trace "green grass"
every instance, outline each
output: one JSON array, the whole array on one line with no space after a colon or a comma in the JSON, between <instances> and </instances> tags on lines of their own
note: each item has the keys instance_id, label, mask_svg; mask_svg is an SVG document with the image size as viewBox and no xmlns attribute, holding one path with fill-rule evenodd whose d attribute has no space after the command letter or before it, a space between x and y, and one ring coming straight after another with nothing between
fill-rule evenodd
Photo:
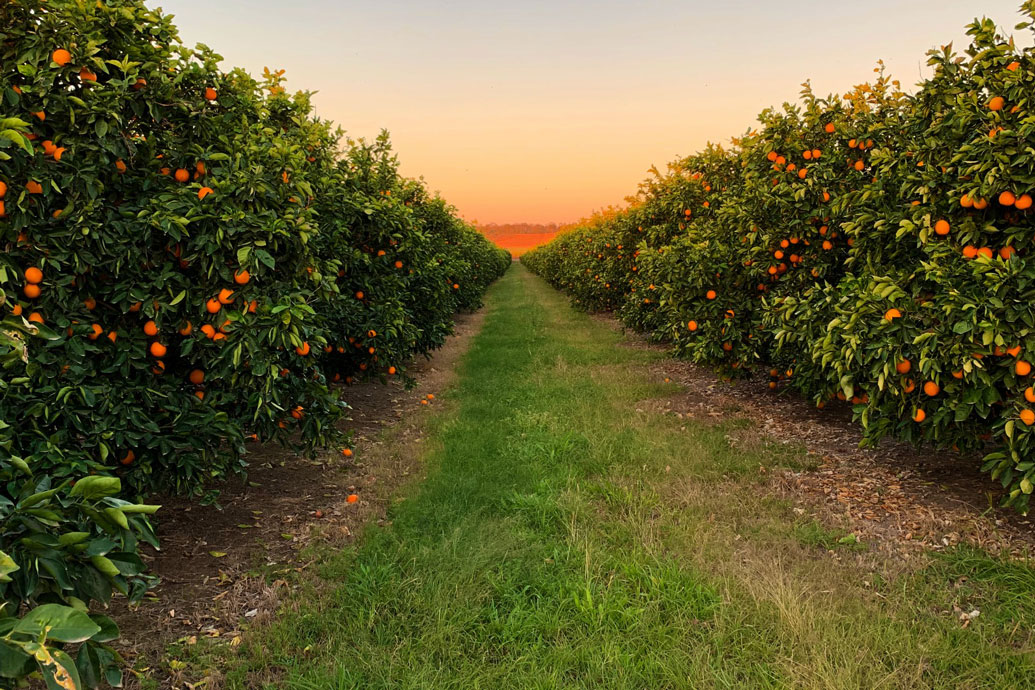
<instances>
[{"instance_id":1,"label":"green grass","mask_svg":"<svg viewBox=\"0 0 1035 690\"><path fill-rule=\"evenodd\" d=\"M562 298L518 265L490 292L487 320L464 360L443 414L430 418L427 478L396 505L387 527L368 527L357 547L316 547L318 566L295 578L296 592L272 626L251 630L239 648L209 647L192 662L222 668L229 688L345 689L494 688L1014 688L1035 684L1032 632L1035 628L1035 578L1031 569L961 548L910 570L884 562L874 550L839 542L847 533L797 519L789 502L767 492L765 467L807 465L803 451L729 443L729 434L751 428L751 420L731 419L712 426L654 412L648 401L672 394L673 385L649 380L644 365L659 354L621 346L622 337L605 324L570 310ZM956 608L982 614L963 629Z\"/></svg>"}]
</instances>

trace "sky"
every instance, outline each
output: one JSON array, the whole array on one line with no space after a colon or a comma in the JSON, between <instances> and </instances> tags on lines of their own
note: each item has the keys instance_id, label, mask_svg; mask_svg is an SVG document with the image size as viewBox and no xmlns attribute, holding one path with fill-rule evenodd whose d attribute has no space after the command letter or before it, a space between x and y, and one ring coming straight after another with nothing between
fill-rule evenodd
<instances>
[{"instance_id":1,"label":"sky","mask_svg":"<svg viewBox=\"0 0 1035 690\"><path fill-rule=\"evenodd\" d=\"M725 142L749 129L762 109L797 99L801 83L809 78L818 94L839 93L872 78L876 61L883 58L893 76L910 86L927 73L925 51L950 42L966 47L965 26L977 16L991 17L1009 32L1020 19L1019 0L642 0L635 2L557 0L363 0L147 0L175 17L185 44L207 44L225 58L224 67L240 66L257 75L266 67L286 70L288 90L312 90L316 113L341 125L350 137L373 137L382 129L389 130L405 176L422 178L473 222L571 222L632 195L651 167L694 152L710 141ZM1018 43L1031 44L1026 34L1019 34Z\"/></svg>"}]
</instances>

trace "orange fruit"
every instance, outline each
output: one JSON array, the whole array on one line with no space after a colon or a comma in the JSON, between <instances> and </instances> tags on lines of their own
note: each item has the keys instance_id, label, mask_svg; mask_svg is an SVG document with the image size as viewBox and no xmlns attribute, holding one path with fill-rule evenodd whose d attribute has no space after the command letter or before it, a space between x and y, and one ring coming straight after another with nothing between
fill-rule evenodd
<instances>
[{"instance_id":1,"label":"orange fruit","mask_svg":"<svg viewBox=\"0 0 1035 690\"><path fill-rule=\"evenodd\" d=\"M203 334L208 338L213 339L216 334L215 328L210 324L204 324L200 329Z\"/></svg>"},{"instance_id":2,"label":"orange fruit","mask_svg":"<svg viewBox=\"0 0 1035 690\"><path fill-rule=\"evenodd\" d=\"M1029 386L1024 392L1025 399L1029 402L1035 403L1035 388Z\"/></svg>"},{"instance_id":3,"label":"orange fruit","mask_svg":"<svg viewBox=\"0 0 1035 690\"><path fill-rule=\"evenodd\" d=\"M195 391L194 395L197 399L202 400L203 400L205 396L205 392L201 390L197 390L199 391Z\"/></svg>"},{"instance_id":4,"label":"orange fruit","mask_svg":"<svg viewBox=\"0 0 1035 690\"><path fill-rule=\"evenodd\" d=\"M887 310L883 318L888 321L892 321L896 318L898 318L902 316L901 312L896 308L892 308Z\"/></svg>"},{"instance_id":5,"label":"orange fruit","mask_svg":"<svg viewBox=\"0 0 1035 690\"><path fill-rule=\"evenodd\" d=\"M1015 203L1015 208L1019 210L1026 210L1032 206L1032 199L1030 195L1026 194L1023 194L1019 197L1018 197Z\"/></svg>"},{"instance_id":6,"label":"orange fruit","mask_svg":"<svg viewBox=\"0 0 1035 690\"><path fill-rule=\"evenodd\" d=\"M51 60L59 66L63 66L70 62L72 57L68 50L62 48L60 49L56 49L51 55Z\"/></svg>"},{"instance_id":7,"label":"orange fruit","mask_svg":"<svg viewBox=\"0 0 1035 690\"><path fill-rule=\"evenodd\" d=\"M236 284L241 285L247 284L250 280L250 275L248 271L243 269L234 274L234 280Z\"/></svg>"},{"instance_id":8,"label":"orange fruit","mask_svg":"<svg viewBox=\"0 0 1035 690\"><path fill-rule=\"evenodd\" d=\"M361 300L364 298L364 294L362 291L358 291L354 294L356 298Z\"/></svg>"},{"instance_id":9,"label":"orange fruit","mask_svg":"<svg viewBox=\"0 0 1035 690\"><path fill-rule=\"evenodd\" d=\"M218 298L212 298L206 302L206 309L209 313L214 314L219 312L222 306L222 304Z\"/></svg>"},{"instance_id":10,"label":"orange fruit","mask_svg":"<svg viewBox=\"0 0 1035 690\"><path fill-rule=\"evenodd\" d=\"M226 305L230 304L233 300L234 295L233 291L227 288L225 288L219 291L218 300L221 304Z\"/></svg>"},{"instance_id":11,"label":"orange fruit","mask_svg":"<svg viewBox=\"0 0 1035 690\"><path fill-rule=\"evenodd\" d=\"M924 384L923 389L924 393L929 396L933 397L937 396L940 392L940 387L935 381L929 381Z\"/></svg>"},{"instance_id":12,"label":"orange fruit","mask_svg":"<svg viewBox=\"0 0 1035 690\"><path fill-rule=\"evenodd\" d=\"M937 221L934 226L936 234L942 236L947 235L950 231L950 224L946 220L942 219Z\"/></svg>"},{"instance_id":13,"label":"orange fruit","mask_svg":"<svg viewBox=\"0 0 1035 690\"><path fill-rule=\"evenodd\" d=\"M179 182L184 183L190 180L190 173L186 169L180 168L174 172L174 178Z\"/></svg>"},{"instance_id":14,"label":"orange fruit","mask_svg":"<svg viewBox=\"0 0 1035 690\"><path fill-rule=\"evenodd\" d=\"M391 375L395 375L396 373L396 367L392 366L388 368L388 374Z\"/></svg>"},{"instance_id":15,"label":"orange fruit","mask_svg":"<svg viewBox=\"0 0 1035 690\"><path fill-rule=\"evenodd\" d=\"M998 200L1001 205L1006 206L1013 206L1016 201L1016 197L1012 192L1008 191L1004 191L999 195Z\"/></svg>"},{"instance_id":16,"label":"orange fruit","mask_svg":"<svg viewBox=\"0 0 1035 690\"><path fill-rule=\"evenodd\" d=\"M999 255L1002 259L1007 260L1011 258L1016 252L1014 248L1010 246L1000 248Z\"/></svg>"},{"instance_id":17,"label":"orange fruit","mask_svg":"<svg viewBox=\"0 0 1035 690\"><path fill-rule=\"evenodd\" d=\"M1015 371L1017 375L1022 376L1026 376L1030 374L1032 369L1031 364L1023 360L1018 360L1015 365Z\"/></svg>"},{"instance_id":18,"label":"orange fruit","mask_svg":"<svg viewBox=\"0 0 1035 690\"><path fill-rule=\"evenodd\" d=\"M832 123L827 123L824 128L825 133L833 133L835 130L834 124L831 122Z\"/></svg>"},{"instance_id":19,"label":"orange fruit","mask_svg":"<svg viewBox=\"0 0 1035 690\"><path fill-rule=\"evenodd\" d=\"M974 259L978 254L978 248L971 245L966 245L962 251L963 256L968 259Z\"/></svg>"},{"instance_id":20,"label":"orange fruit","mask_svg":"<svg viewBox=\"0 0 1035 690\"><path fill-rule=\"evenodd\" d=\"M25 280L31 284L37 284L41 282L43 278L43 272L38 268L33 266L27 269L24 274Z\"/></svg>"},{"instance_id":21,"label":"orange fruit","mask_svg":"<svg viewBox=\"0 0 1035 690\"><path fill-rule=\"evenodd\" d=\"M211 87L207 87L204 92L204 96L206 100L212 101L216 100L218 95L216 90Z\"/></svg>"},{"instance_id":22,"label":"orange fruit","mask_svg":"<svg viewBox=\"0 0 1035 690\"><path fill-rule=\"evenodd\" d=\"M899 362L896 366L896 371L900 374L904 374L908 373L911 369L911 360L906 359Z\"/></svg>"},{"instance_id":23,"label":"orange fruit","mask_svg":"<svg viewBox=\"0 0 1035 690\"><path fill-rule=\"evenodd\" d=\"M34 299L40 297L41 291L39 285L32 283L28 283L23 287L23 291L26 297L30 299Z\"/></svg>"},{"instance_id":24,"label":"orange fruit","mask_svg":"<svg viewBox=\"0 0 1035 690\"><path fill-rule=\"evenodd\" d=\"M156 358L160 358L165 356L167 352L167 347L157 341L152 343L149 349L150 353Z\"/></svg>"},{"instance_id":25,"label":"orange fruit","mask_svg":"<svg viewBox=\"0 0 1035 690\"><path fill-rule=\"evenodd\" d=\"M117 332L115 331L110 331L107 336L109 340L113 343L116 342L117 338Z\"/></svg>"},{"instance_id":26,"label":"orange fruit","mask_svg":"<svg viewBox=\"0 0 1035 690\"><path fill-rule=\"evenodd\" d=\"M87 68L84 67L80 69L79 76L81 81L88 82L97 82L97 75Z\"/></svg>"},{"instance_id":27,"label":"orange fruit","mask_svg":"<svg viewBox=\"0 0 1035 690\"><path fill-rule=\"evenodd\" d=\"M709 300L713 300L717 298L717 293L713 290L709 290L706 294L706 298Z\"/></svg>"},{"instance_id":28,"label":"orange fruit","mask_svg":"<svg viewBox=\"0 0 1035 690\"><path fill-rule=\"evenodd\" d=\"M1035 424L1035 413L1030 409L1025 409L1020 412L1020 420L1028 426Z\"/></svg>"},{"instance_id":29,"label":"orange fruit","mask_svg":"<svg viewBox=\"0 0 1035 690\"><path fill-rule=\"evenodd\" d=\"M303 342L301 345L295 348L297 354L301 356L307 356L310 352L310 346L307 342Z\"/></svg>"},{"instance_id":30,"label":"orange fruit","mask_svg":"<svg viewBox=\"0 0 1035 690\"><path fill-rule=\"evenodd\" d=\"M188 320L185 325L181 328L178 331L180 335L185 336L189 335L193 329L192 323Z\"/></svg>"},{"instance_id":31,"label":"orange fruit","mask_svg":"<svg viewBox=\"0 0 1035 690\"><path fill-rule=\"evenodd\" d=\"M997 111L1001 110L1005 106L1005 102L1004 98L1000 96L996 96L989 100L988 105L989 109L993 111Z\"/></svg>"},{"instance_id":32,"label":"orange fruit","mask_svg":"<svg viewBox=\"0 0 1035 690\"><path fill-rule=\"evenodd\" d=\"M982 198L974 200L973 207L978 210L982 210L986 208L988 204L987 199Z\"/></svg>"},{"instance_id":33,"label":"orange fruit","mask_svg":"<svg viewBox=\"0 0 1035 690\"><path fill-rule=\"evenodd\" d=\"M103 333L103 329L100 325L95 323L91 327L92 332L87 336L91 340L97 340L99 336Z\"/></svg>"},{"instance_id":34,"label":"orange fruit","mask_svg":"<svg viewBox=\"0 0 1035 690\"><path fill-rule=\"evenodd\" d=\"M915 388L915 382L911 379L907 379L903 388L904 393L911 393Z\"/></svg>"},{"instance_id":35,"label":"orange fruit","mask_svg":"<svg viewBox=\"0 0 1035 690\"><path fill-rule=\"evenodd\" d=\"M132 463L135 459L135 454L133 450L128 450L126 454L120 459L120 463L124 465L128 465Z\"/></svg>"},{"instance_id":36,"label":"orange fruit","mask_svg":"<svg viewBox=\"0 0 1035 690\"><path fill-rule=\"evenodd\" d=\"M688 329L692 332L697 330L698 329L698 325L696 321L692 320L688 322Z\"/></svg>"},{"instance_id":37,"label":"orange fruit","mask_svg":"<svg viewBox=\"0 0 1035 690\"><path fill-rule=\"evenodd\" d=\"M152 337L158 334L158 328L156 324L153 320L150 320L144 324L143 330L145 334Z\"/></svg>"},{"instance_id":38,"label":"orange fruit","mask_svg":"<svg viewBox=\"0 0 1035 690\"><path fill-rule=\"evenodd\" d=\"M205 186L200 188L198 192L198 196L199 200L203 200L207 196L213 193L214 191L212 188Z\"/></svg>"},{"instance_id":39,"label":"orange fruit","mask_svg":"<svg viewBox=\"0 0 1035 690\"><path fill-rule=\"evenodd\" d=\"M350 494L347 498L347 502L351 504L357 502L359 497L355 494Z\"/></svg>"},{"instance_id":40,"label":"orange fruit","mask_svg":"<svg viewBox=\"0 0 1035 690\"><path fill-rule=\"evenodd\" d=\"M396 261L394 264L395 268L398 269L399 269L403 268L403 262L401 261Z\"/></svg>"},{"instance_id":41,"label":"orange fruit","mask_svg":"<svg viewBox=\"0 0 1035 690\"><path fill-rule=\"evenodd\" d=\"M912 418L914 422L921 423L926 419L926 414L923 409L917 408Z\"/></svg>"},{"instance_id":42,"label":"orange fruit","mask_svg":"<svg viewBox=\"0 0 1035 690\"><path fill-rule=\"evenodd\" d=\"M994 254L993 250L988 247L982 247L978 249L978 254L987 258L992 258Z\"/></svg>"}]
</instances>

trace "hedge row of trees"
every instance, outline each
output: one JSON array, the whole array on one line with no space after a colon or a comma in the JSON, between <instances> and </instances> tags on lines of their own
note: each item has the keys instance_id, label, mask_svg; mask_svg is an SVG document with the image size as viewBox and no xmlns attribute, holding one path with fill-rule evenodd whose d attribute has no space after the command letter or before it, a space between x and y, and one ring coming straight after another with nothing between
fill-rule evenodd
<instances>
[{"instance_id":1,"label":"hedge row of trees","mask_svg":"<svg viewBox=\"0 0 1035 690\"><path fill-rule=\"evenodd\" d=\"M970 25L971 45L959 55L949 45L928 54L934 74L909 95L884 74L842 96L816 97L806 85L800 103L762 112L757 126L727 148L711 146L645 181L628 210L599 215L522 259L586 310L615 310L624 323L671 345L677 354L696 362L723 367L731 375L768 374L772 387L792 388L823 406L833 399L849 400L869 443L886 436L984 454L984 468L1003 483L1006 503L1027 511L1035 477L1035 394L1031 362L1035 360L1035 215L1031 212L1035 185L1035 102L1035 51L1020 48L988 19ZM1035 3L1028 1L1018 30L1031 30Z\"/></svg>"},{"instance_id":2,"label":"hedge row of trees","mask_svg":"<svg viewBox=\"0 0 1035 690\"><path fill-rule=\"evenodd\" d=\"M0 618L0 687L39 671L53 688L118 681L117 659L108 644L118 633L114 623L91 610L115 590L136 598L151 584L136 550L139 540L155 541L147 516L155 507L122 500L163 489L198 494L214 479L244 469L246 441L279 441L304 451L347 442L337 425L347 408L347 383L405 375L406 361L442 345L456 311L476 308L485 289L511 262L420 182L401 178L386 135L373 142L353 142L312 114L309 94L286 92L281 72L267 72L258 81L241 70L221 71L215 52L183 47L169 18L135 0L86 3L69 0L30 0L0 5L0 436L0 550L0 590L6 603ZM84 642L74 662L61 644Z\"/></svg>"}]
</instances>

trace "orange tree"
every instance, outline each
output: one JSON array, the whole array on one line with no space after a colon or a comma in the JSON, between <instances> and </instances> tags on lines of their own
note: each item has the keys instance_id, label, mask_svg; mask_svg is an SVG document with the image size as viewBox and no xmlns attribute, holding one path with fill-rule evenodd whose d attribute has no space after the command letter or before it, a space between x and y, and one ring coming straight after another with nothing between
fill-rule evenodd
<instances>
[{"instance_id":1,"label":"orange tree","mask_svg":"<svg viewBox=\"0 0 1035 690\"><path fill-rule=\"evenodd\" d=\"M970 26L972 43L961 57L946 47L930 54L934 75L909 97L881 69L875 83L856 86L842 98L817 99L806 86L802 104L764 112L759 125L719 159L729 164L729 179L718 184L706 215L690 207L682 219L676 204L715 149L673 165L673 173L646 182L633 208L603 224L578 229L523 257L532 270L542 273L588 308L615 308L601 300L583 300L594 272L584 265L592 256L569 250L581 240L648 220L635 269L614 265L608 282L629 287L619 314L625 322L673 344L676 352L695 361L742 370L758 362L777 387L782 379L823 406L833 397L850 401L870 443L885 435L986 453L985 465L1007 488L1006 501L1025 511L1035 483L1032 430L1035 425L1035 391L1032 387L1030 337L1035 319L1030 261L1035 160L1024 144L1032 134L1027 109L1035 68L1033 49L1020 49L987 19ZM1026 2L1023 11L1031 17L1035 3Z\"/></svg>"},{"instance_id":2,"label":"orange tree","mask_svg":"<svg viewBox=\"0 0 1035 690\"><path fill-rule=\"evenodd\" d=\"M457 218L454 210L415 182L401 179L386 139L339 144L340 133L312 116L308 93L287 94L281 72L266 72L259 81L239 70L222 72L212 51L182 47L170 19L134 0L88 3L32 0L0 5L0 293L5 320L42 335L20 341L22 371L0 388L0 417L4 422L0 461L26 463L38 488L50 482L61 495L78 477L112 475L136 494L163 488L200 494L209 480L243 468L246 439L277 440L309 451L343 439L335 425L347 407L335 379L401 374L405 360L442 344L456 310L476 307L486 286L505 271L510 258ZM48 586L9 588L8 617L35 601L33 591L76 591L50 567L33 570ZM117 498L107 495L94 529L132 529L132 520L112 517ZM118 590L125 573L99 571ZM22 487L8 484L8 501L23 494ZM82 558L72 560L86 577L94 577ZM25 668L0 664L0 678ZM135 545L122 533L122 549L131 555Z\"/></svg>"}]
</instances>

